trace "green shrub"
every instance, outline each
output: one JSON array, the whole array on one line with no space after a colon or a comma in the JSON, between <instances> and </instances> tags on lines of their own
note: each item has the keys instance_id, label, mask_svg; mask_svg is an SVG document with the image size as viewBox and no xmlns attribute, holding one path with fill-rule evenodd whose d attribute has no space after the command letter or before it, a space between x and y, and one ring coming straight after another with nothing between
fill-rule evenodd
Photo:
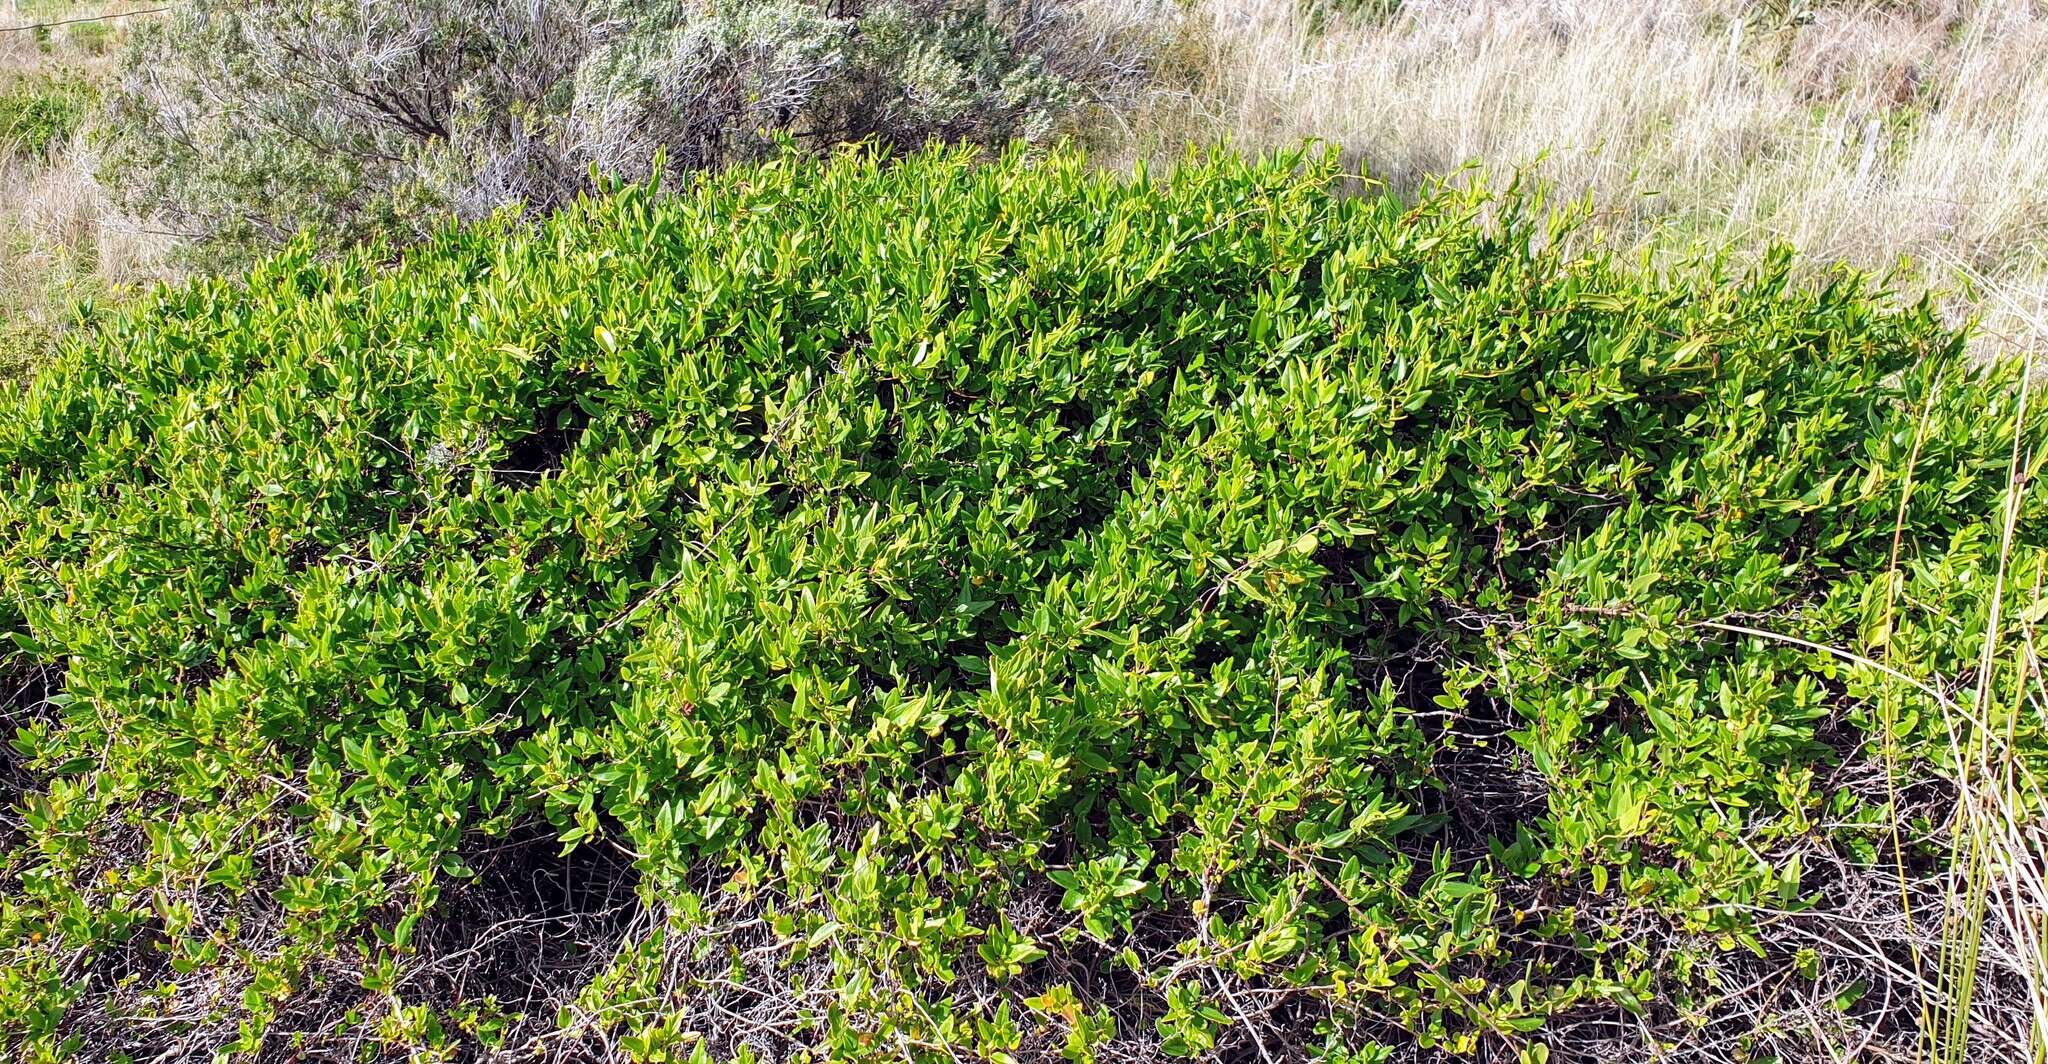
<instances>
[{"instance_id":1,"label":"green shrub","mask_svg":"<svg viewBox=\"0 0 2048 1064\"><path fill-rule=\"evenodd\" d=\"M789 156L694 180L672 197L633 187L546 219L445 230L395 263L377 248L325 262L303 241L239 281L201 281L95 326L0 408L0 625L14 637L18 811L0 903L0 1031L38 1055L333 1049L710 1059L1124 1059L1140 1053L1378 1061L1406 1051L1639 1058L1694 1037L1785 1056L1845 1033L1913 1051L1887 971L1771 930L1838 897L1813 870L1871 868L1891 815L1886 763L1921 778L1947 761L1950 724L1933 698L1870 667L1711 621L1867 652L1937 686L1962 681L1984 632L2011 447L2043 452L2003 369L1977 374L1926 306L1890 310L1852 278L1806 291L1776 257L1752 275L1653 278L1556 252L1514 199L1445 191L1418 204L1331 196L1328 161L1194 159L1169 177L1106 178L1069 155L978 166L963 152L923 152L896 166L856 152L815 167ZM1758 1002L1728 993L1760 971L1829 1006L1795 1024L1726 1029ZM2023 500L2011 572L2042 565L2040 497Z\"/></svg>"},{"instance_id":2,"label":"green shrub","mask_svg":"<svg viewBox=\"0 0 2048 1064\"><path fill-rule=\"evenodd\" d=\"M0 158L37 159L71 138L95 104L96 93L91 85L81 79L62 75L33 74L14 77L0 84Z\"/></svg>"},{"instance_id":3,"label":"green shrub","mask_svg":"<svg viewBox=\"0 0 2048 1064\"><path fill-rule=\"evenodd\" d=\"M585 191L591 171L641 180L663 159L670 174L766 157L779 137L817 148L866 139L914 149L932 138L997 146L1019 137L1042 142L1074 130L1078 114L1121 97L1138 73L1131 35L1081 19L1070 0L596 0L438 0L401 4L194 0L136 31L110 111L116 146L108 172L136 208L163 212L221 248L268 247L307 227L343 243L377 234L410 240L452 211L473 219L515 202L541 213Z\"/></svg>"}]
</instances>

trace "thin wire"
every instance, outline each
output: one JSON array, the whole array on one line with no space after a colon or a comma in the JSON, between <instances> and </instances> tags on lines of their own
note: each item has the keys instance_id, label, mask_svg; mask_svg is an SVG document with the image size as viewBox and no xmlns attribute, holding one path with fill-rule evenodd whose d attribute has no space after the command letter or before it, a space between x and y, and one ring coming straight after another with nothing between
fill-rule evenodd
<instances>
[{"instance_id":1,"label":"thin wire","mask_svg":"<svg viewBox=\"0 0 2048 1064\"><path fill-rule=\"evenodd\" d=\"M0 27L0 32L17 32L38 30L74 24L104 21L133 16L158 13L170 10L168 6L66 19L40 23Z\"/></svg>"}]
</instances>

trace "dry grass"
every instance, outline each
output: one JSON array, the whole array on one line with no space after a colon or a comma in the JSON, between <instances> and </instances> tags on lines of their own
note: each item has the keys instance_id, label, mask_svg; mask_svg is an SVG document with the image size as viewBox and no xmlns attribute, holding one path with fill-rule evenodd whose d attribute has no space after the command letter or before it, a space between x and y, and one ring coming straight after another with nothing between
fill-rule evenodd
<instances>
[{"instance_id":1,"label":"dry grass","mask_svg":"<svg viewBox=\"0 0 2048 1064\"><path fill-rule=\"evenodd\" d=\"M1957 320L1981 312L1986 352L2048 346L2037 322L2048 299L2048 11L2033 0L1918 0L1779 4L1714 0L1409 0L1390 15L1344 14L1332 0L1195 0L1173 61L1180 84L1163 95L1132 153L1170 157L1183 141L1227 137L1254 149L1321 137L1352 151L1375 177L1403 190L1476 160L1497 172L1525 167L1563 198L1586 198L1609 245L1666 259L1701 246L1744 253L1784 239L1819 260L1840 259L1883 273L1911 259L1895 279L1906 290L1935 290Z\"/></svg>"},{"instance_id":2,"label":"dry grass","mask_svg":"<svg viewBox=\"0 0 2048 1064\"><path fill-rule=\"evenodd\" d=\"M171 239L119 213L95 176L96 162L87 137L79 135L43 154L0 150L0 379L23 371L69 319L72 307L79 299L101 299L169 275ZM31 77L48 76L95 81L108 77L126 27L123 20L57 26L44 33L6 30L49 20L121 12L146 6L138 3L88 4L0 0L0 92Z\"/></svg>"},{"instance_id":3,"label":"dry grass","mask_svg":"<svg viewBox=\"0 0 2048 1064\"><path fill-rule=\"evenodd\" d=\"M1958 836L1963 877L1939 907L1948 921L1940 956L1946 996L1940 1016L1947 1026L1930 1033L1929 1048L1956 1064L1970 1058L1970 1041L1962 1033L1968 1008L1980 998L1984 955L2006 959L2025 975L2024 1008L2014 1008L2014 1023L2027 1032L2024 1046L2012 1057L2037 1064L2048 1059L2048 821L2048 793L2026 762L2016 737L2021 719L2048 720L2048 688L2042 680L2040 620L2048 572L2014 572L2010 565L2022 496L2040 469L2041 456L2025 451L2015 439L2004 506L1999 573L1968 713L1950 715L1951 742L1959 765L1959 796L1951 822ZM2034 335L2048 335L2048 321L2014 307ZM2023 380L2021 404L2028 402L2034 379Z\"/></svg>"}]
</instances>

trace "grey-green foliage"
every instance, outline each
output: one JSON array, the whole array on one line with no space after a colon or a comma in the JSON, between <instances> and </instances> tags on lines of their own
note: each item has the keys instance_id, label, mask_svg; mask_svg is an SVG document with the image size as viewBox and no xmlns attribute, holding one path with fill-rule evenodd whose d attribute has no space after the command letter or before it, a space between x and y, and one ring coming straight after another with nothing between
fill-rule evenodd
<instances>
[{"instance_id":1,"label":"grey-green foliage","mask_svg":"<svg viewBox=\"0 0 2048 1064\"><path fill-rule=\"evenodd\" d=\"M779 132L816 146L863 139L907 149L935 139L993 145L1016 139L1042 143L1072 129L1073 120L1090 106L1119 104L1142 71L1140 35L1083 16L1075 0L710 0L599 0L591 9L592 48L577 70L570 127L578 158L614 172L642 177L659 151L677 168L709 167L759 157ZM1131 25L1158 25L1140 16Z\"/></svg>"},{"instance_id":2,"label":"grey-green foliage","mask_svg":"<svg viewBox=\"0 0 2048 1064\"><path fill-rule=\"evenodd\" d=\"M592 172L642 179L664 158L669 171L708 168L757 157L780 136L817 148L865 138L907 148L935 139L983 143L1049 140L1069 131L1087 108L1121 101L1141 71L1136 38L1081 17L1074 0L422 0L400 4L337 0L189 0L138 34L110 106L111 176L136 208L166 214L212 245L263 246L307 227L347 240L373 235L415 236L446 211L476 217L513 202L546 211L587 188Z\"/></svg>"},{"instance_id":3,"label":"grey-green foliage","mask_svg":"<svg viewBox=\"0 0 2048 1064\"><path fill-rule=\"evenodd\" d=\"M725 4L705 14L687 0L614 0L598 5L609 29L577 71L571 125L579 137L575 150L610 169L645 173L661 151L677 166L708 167L728 160L760 141L758 130L788 127L798 115L812 112L831 83L848 75L860 20L833 16L817 4L794 0Z\"/></svg>"},{"instance_id":4,"label":"grey-green foliage","mask_svg":"<svg viewBox=\"0 0 2048 1064\"><path fill-rule=\"evenodd\" d=\"M308 227L351 238L390 228L419 213L422 199L444 199L464 172L494 176L515 162L544 172L550 153L530 147L545 131L534 126L555 87L571 74L582 49L580 14L560 0L420 0L401 4L344 0L186 0L166 18L138 29L109 107L112 174L135 208L163 212L203 237L261 245ZM445 159L460 152L473 162L455 169ZM509 185L531 189L539 186L532 173Z\"/></svg>"}]
</instances>

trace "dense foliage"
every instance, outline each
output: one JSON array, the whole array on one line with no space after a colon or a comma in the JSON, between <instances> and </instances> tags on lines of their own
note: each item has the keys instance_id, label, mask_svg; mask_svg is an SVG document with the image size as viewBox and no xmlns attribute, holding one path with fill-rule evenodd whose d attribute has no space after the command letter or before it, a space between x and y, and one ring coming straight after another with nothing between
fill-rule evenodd
<instances>
[{"instance_id":1,"label":"dense foliage","mask_svg":"<svg viewBox=\"0 0 2048 1064\"><path fill-rule=\"evenodd\" d=\"M0 81L0 162L39 159L73 135L87 116L96 100L96 90L92 84L76 77L31 74Z\"/></svg>"},{"instance_id":2,"label":"dense foliage","mask_svg":"<svg viewBox=\"0 0 2048 1064\"><path fill-rule=\"evenodd\" d=\"M915 148L932 138L998 146L1018 137L1038 143L1074 130L1078 117L1122 97L1139 71L1133 36L1100 19L1084 22L1072 0L420 0L406 3L187 0L139 28L110 103L110 177L137 213L165 215L221 252L238 246L266 249L308 227L332 241L420 235L451 211L473 218L513 202L544 212L587 190L591 171L630 180L763 158L781 136L818 149L862 139Z\"/></svg>"},{"instance_id":3,"label":"dense foliage","mask_svg":"<svg viewBox=\"0 0 2048 1064\"><path fill-rule=\"evenodd\" d=\"M0 1031L31 1060L81 1054L501 1049L655 1059L1139 1058L1149 1053L1380 1060L1428 1050L1572 1060L1599 1044L1713 1033L1747 963L1832 1001L1832 1028L1755 1029L1755 1053L1845 1030L1889 1040L1896 1015L1806 946L1758 933L1769 915L1829 905L1817 854L1854 869L1882 863L1892 788L1950 757L1943 693L1979 652L2014 445L2044 442L2004 374L1974 370L1926 308L1888 309L1853 280L1802 290L1775 259L1753 275L1656 278L1557 252L1513 199L1446 191L1417 204L1333 196L1327 161L1195 159L1168 177L1106 178L1070 156L978 166L960 152L747 165L667 194L631 187L548 219L448 229L395 263L376 248L325 263L303 242L238 281L200 281L80 336L30 385L0 402L0 619L20 730L10 749L19 805L0 895ZM1712 624L1773 632L1883 658L1928 691L1829 653ZM2039 501L2019 513L2011 572L2041 565Z\"/></svg>"}]
</instances>

